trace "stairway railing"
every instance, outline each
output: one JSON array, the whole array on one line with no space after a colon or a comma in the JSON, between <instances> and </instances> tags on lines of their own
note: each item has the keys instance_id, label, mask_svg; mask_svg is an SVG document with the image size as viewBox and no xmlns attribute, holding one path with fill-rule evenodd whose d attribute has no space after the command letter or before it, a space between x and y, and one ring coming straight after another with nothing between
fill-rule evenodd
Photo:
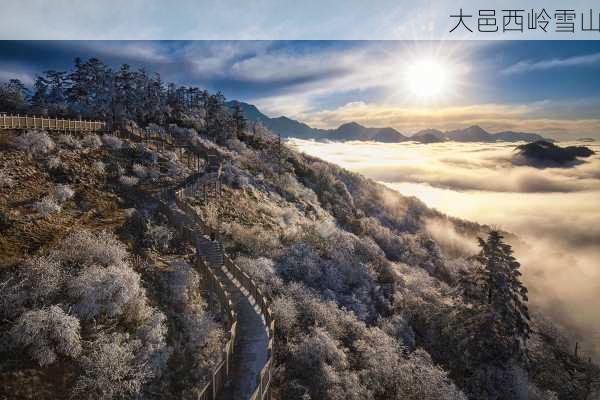
<instances>
[{"instance_id":1,"label":"stairway railing","mask_svg":"<svg viewBox=\"0 0 600 400\"><path fill-rule=\"evenodd\" d=\"M267 348L268 358L266 363L256 377L256 388L249 400L270 400L271 396L272 369L273 363L273 351L275 323L270 305L270 300L259 288L255 281L245 272L235 264L226 253L224 256L224 267L239 283L248 293L254 300L260 311L269 339ZM194 220L201 233L210 234L210 229L202 220L197 213L185 200L186 190L183 188L175 192L175 200L178 207Z\"/></svg>"}]
</instances>

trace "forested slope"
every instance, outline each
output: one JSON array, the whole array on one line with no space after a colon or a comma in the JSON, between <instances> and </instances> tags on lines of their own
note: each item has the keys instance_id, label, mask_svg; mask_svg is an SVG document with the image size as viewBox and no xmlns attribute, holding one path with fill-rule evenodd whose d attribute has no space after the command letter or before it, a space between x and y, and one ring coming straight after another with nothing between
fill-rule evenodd
<instances>
[{"instance_id":1,"label":"forested slope","mask_svg":"<svg viewBox=\"0 0 600 400\"><path fill-rule=\"evenodd\" d=\"M415 198L405 197L359 175L286 147L260 125L247 124L238 110L229 111L222 95L173 85L125 67L114 72L97 60L79 61L69 74L51 73L39 80L30 100L16 82L2 86L2 106L7 110L108 120L114 130L126 131L133 121L154 131L169 130L189 143L218 153L224 162L224 189L219 204L191 200L204 220L213 225L238 264L260 283L262 290L271 297L276 320L275 381L280 399L590 399L597 395L598 367L574 356L568 337L542 316L527 309L527 292L520 282L519 266L502 234L479 225L446 217ZM45 373L55 391L59 386L54 379L68 367L87 366L82 377L72 376L74 394L85 396L83 388L97 382L114 383L114 376L94 381L86 371L101 372L108 326L112 345L134 343L141 347L123 374L140 378L104 397L159 397L174 393L191 394L212 361L204 351L219 343L219 325L194 302L193 292L175 290L171 299L160 297L168 287L180 288L187 283L167 283L155 269L135 266L130 274L121 245L110 247L120 258L81 260L74 270L70 256L53 261L73 240L50 239L28 249L17 232L2 240L20 248L11 255L15 260L1 271L4 297L21 308L4 307L2 331L5 376L12 376L25 368ZM111 166L106 192L117 195L131 211L121 213L128 223L110 227L136 254L148 247L172 256L185 254L140 193L178 182L191 174L175 153L169 157L126 142L118 146L112 136L78 139L81 144L98 141L93 151L78 150L76 163ZM3 149L2 184L18 193L24 180L14 174L14 163L40 170L40 182L59 182L51 173L50 156L66 159L71 154L67 144L55 148L58 139L22 134ZM12 224L15 209L32 203L36 222L72 207L76 216L84 205L56 189L44 204L49 187L16 204L9 195L2 198L6 222ZM79 301L102 277L125 273L123 290L139 303L134 314L126 298L115 309L94 298L94 309ZM40 274L27 275L34 257L44 257L52 274L60 275L53 287L35 286L42 293L17 302L22 292L15 282L40 282ZM25 342L18 334L30 321L61 321L58 329L79 333L83 344L71 333L69 343L54 340L65 335L55 330L51 338L34 336ZM164 375L164 365L183 366L174 357L187 355L191 336L205 346L190 353L200 355L186 361L198 366L193 377L182 367ZM134 364L145 357L157 361L151 373L145 369L150 363ZM43 157L29 157L40 148L48 148ZM100 256L108 239L90 241L102 244ZM143 290L133 272L141 274ZM138 233L129 231L138 225L142 227ZM108 322L100 326L94 316Z\"/></svg>"}]
</instances>

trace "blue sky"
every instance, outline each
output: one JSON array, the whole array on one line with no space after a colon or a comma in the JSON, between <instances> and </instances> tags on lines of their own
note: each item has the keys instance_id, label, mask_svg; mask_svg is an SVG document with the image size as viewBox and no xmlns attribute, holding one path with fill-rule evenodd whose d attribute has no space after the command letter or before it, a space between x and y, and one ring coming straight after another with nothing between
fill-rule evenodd
<instances>
[{"instance_id":1,"label":"blue sky","mask_svg":"<svg viewBox=\"0 0 600 400\"><path fill-rule=\"evenodd\" d=\"M271 116L284 114L320 127L333 127L352 119L369 126L391 126L408 133L427 127L450 129L477 123L492 131L506 129L538 131L560 139L585 136L600 136L600 41L271 41L0 41L0 80L19 78L29 85L38 73L50 69L64 70L70 67L75 57L97 57L116 68L121 62L161 73L165 80L224 92L227 97L254 103Z\"/></svg>"}]
</instances>

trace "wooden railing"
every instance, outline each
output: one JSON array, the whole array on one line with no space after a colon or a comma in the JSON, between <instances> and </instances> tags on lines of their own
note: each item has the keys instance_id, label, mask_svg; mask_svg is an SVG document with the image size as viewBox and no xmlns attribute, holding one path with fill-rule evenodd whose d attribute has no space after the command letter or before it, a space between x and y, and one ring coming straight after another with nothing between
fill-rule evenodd
<instances>
[{"instance_id":1,"label":"wooden railing","mask_svg":"<svg viewBox=\"0 0 600 400\"><path fill-rule=\"evenodd\" d=\"M228 339L222 350L222 356L221 360L211 373L209 382L205 385L196 398L199 400L216 400L231 372L237 334L237 316L230 295L217 277L208 266L204 260L197 254L194 263L194 267L202 276L206 289L215 295L221 312L225 315ZM174 223L183 239L193 244L196 243L198 234L188 227ZM167 213L171 221L176 222L166 203L161 202L162 207Z\"/></svg>"},{"instance_id":2,"label":"wooden railing","mask_svg":"<svg viewBox=\"0 0 600 400\"><path fill-rule=\"evenodd\" d=\"M91 131L89 132L102 131L106 129L106 122L96 121L75 120L51 118L30 116L17 116L2 114L0 114L0 129L14 129L18 130L25 129L34 129L55 131L76 132Z\"/></svg>"},{"instance_id":3,"label":"wooden railing","mask_svg":"<svg viewBox=\"0 0 600 400\"><path fill-rule=\"evenodd\" d=\"M271 389L273 358L273 350L275 323L270 305L270 299L264 295L252 278L231 260L229 256L225 254L224 261L224 265L228 272L232 275L254 300L259 309L269 338L267 350L268 354L267 361L259 373L256 377L256 388L251 396L249 400L270 400L271 396ZM204 233L210 233L209 227L202 220L191 206L185 202L186 188L182 188L175 192L175 200L179 208L187 215L193 219L197 227ZM209 399L209 397L200 397L203 399Z\"/></svg>"},{"instance_id":4,"label":"wooden railing","mask_svg":"<svg viewBox=\"0 0 600 400\"><path fill-rule=\"evenodd\" d=\"M256 377L256 388L248 400L271 400L271 393L275 323L270 305L270 299L264 295L252 278L242 270L225 253L224 258L224 267L232 275L254 300L259 309L268 337L267 351L268 357L266 363ZM230 338L223 351L223 360L213 371L211 382L202 390L197 399L202 400L216 400L231 372L231 362L235 349L234 345L236 337L237 322L236 315L226 290L202 258L197 256L196 267L206 275L218 292L223 293L221 301L227 304L225 308L231 319ZM193 179L173 192L167 191L162 195L166 199L174 194L176 204L186 215L192 219L196 228L200 230L201 234L210 235L211 229L185 200L186 195L193 195L198 189L199 179ZM198 241L197 234L187 227L180 227L182 236L194 244ZM140 136L143 132L134 132L135 136ZM222 172L219 166L218 176ZM199 174L196 178L202 178ZM166 143L170 144L167 138Z\"/></svg>"}]
</instances>

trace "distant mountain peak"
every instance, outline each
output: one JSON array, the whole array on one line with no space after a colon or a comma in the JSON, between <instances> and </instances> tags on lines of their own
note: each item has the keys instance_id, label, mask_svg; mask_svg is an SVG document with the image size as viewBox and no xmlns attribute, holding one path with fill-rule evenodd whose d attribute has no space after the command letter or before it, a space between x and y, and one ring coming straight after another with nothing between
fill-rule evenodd
<instances>
[{"instance_id":1,"label":"distant mountain peak","mask_svg":"<svg viewBox=\"0 0 600 400\"><path fill-rule=\"evenodd\" d=\"M350 128L365 128L364 126L356 122L352 121L352 122L345 123L339 126L337 129Z\"/></svg>"},{"instance_id":2,"label":"distant mountain peak","mask_svg":"<svg viewBox=\"0 0 600 400\"><path fill-rule=\"evenodd\" d=\"M225 103L229 106L239 105L245 117L250 121L259 122L275 133L285 137L304 139L343 141L355 140L362 141L374 141L394 143L412 140L424 143L433 143L446 141L471 142L491 142L502 141L515 142L520 141L533 142L539 140L553 141L534 133L528 133L507 131L496 133L490 133L478 125L472 125L466 128L443 132L436 129L424 129L416 133L409 138L392 127L384 127L380 128L366 127L354 121L344 123L334 129L322 129L314 128L304 123L285 116L271 118L264 114L254 105L234 100Z\"/></svg>"}]
</instances>

